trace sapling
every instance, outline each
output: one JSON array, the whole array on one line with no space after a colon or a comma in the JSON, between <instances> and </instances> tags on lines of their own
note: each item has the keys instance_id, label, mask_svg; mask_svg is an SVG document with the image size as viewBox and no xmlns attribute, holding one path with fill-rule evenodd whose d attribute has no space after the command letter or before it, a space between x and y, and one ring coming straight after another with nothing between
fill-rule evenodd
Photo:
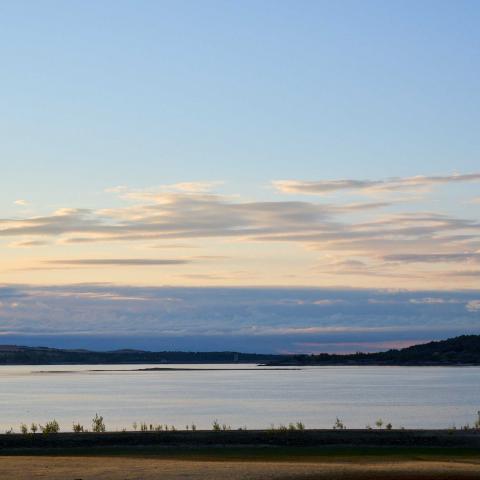
<instances>
[{"instance_id":1,"label":"sapling","mask_svg":"<svg viewBox=\"0 0 480 480\"><path fill-rule=\"evenodd\" d=\"M78 421L77 423L73 423L72 430L73 428L73 432L77 433L84 432L84 427Z\"/></svg>"},{"instance_id":2,"label":"sapling","mask_svg":"<svg viewBox=\"0 0 480 480\"><path fill-rule=\"evenodd\" d=\"M104 424L103 416L99 416L97 412L95 416L92 420L92 432L98 433L102 433L106 431L105 422Z\"/></svg>"},{"instance_id":3,"label":"sapling","mask_svg":"<svg viewBox=\"0 0 480 480\"><path fill-rule=\"evenodd\" d=\"M342 421L337 417L335 423L333 427L334 430L345 430L346 428L346 427Z\"/></svg>"}]
</instances>

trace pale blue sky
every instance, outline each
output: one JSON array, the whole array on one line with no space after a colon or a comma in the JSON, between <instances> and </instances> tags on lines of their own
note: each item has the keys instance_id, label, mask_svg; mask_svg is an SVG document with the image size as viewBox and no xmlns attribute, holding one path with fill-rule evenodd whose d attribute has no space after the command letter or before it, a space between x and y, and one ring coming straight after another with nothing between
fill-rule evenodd
<instances>
[{"instance_id":1,"label":"pale blue sky","mask_svg":"<svg viewBox=\"0 0 480 480\"><path fill-rule=\"evenodd\" d=\"M11 203L22 197L48 210L58 206L98 207L99 197L107 204L112 199L102 193L105 188L120 184L138 188L182 181L221 180L234 185L234 193L267 197L273 194L265 187L272 179L367 178L472 172L478 168L480 110L479 77L480 3L473 1L331 1L20 1L0 1L1 115L0 123L1 201L3 214L13 214Z\"/></svg>"},{"instance_id":2,"label":"pale blue sky","mask_svg":"<svg viewBox=\"0 0 480 480\"><path fill-rule=\"evenodd\" d=\"M0 0L0 341L107 347L135 336L135 346L156 348L231 348L269 351L372 350L480 330L480 1L282 1Z\"/></svg>"}]
</instances>

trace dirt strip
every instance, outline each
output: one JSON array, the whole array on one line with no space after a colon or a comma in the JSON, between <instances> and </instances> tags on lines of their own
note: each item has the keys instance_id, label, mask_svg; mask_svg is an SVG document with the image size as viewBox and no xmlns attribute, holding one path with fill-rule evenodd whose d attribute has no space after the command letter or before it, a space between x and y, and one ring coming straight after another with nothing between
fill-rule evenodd
<instances>
[{"instance_id":1,"label":"dirt strip","mask_svg":"<svg viewBox=\"0 0 480 480\"><path fill-rule=\"evenodd\" d=\"M478 480L480 476L480 462L465 460L439 461L405 461L393 462L383 459L379 461L353 461L299 462L199 461L192 461L146 458L96 457L48 457L16 456L14 457L0 457L0 478L12 480L152 480L277 480L388 480Z\"/></svg>"}]
</instances>

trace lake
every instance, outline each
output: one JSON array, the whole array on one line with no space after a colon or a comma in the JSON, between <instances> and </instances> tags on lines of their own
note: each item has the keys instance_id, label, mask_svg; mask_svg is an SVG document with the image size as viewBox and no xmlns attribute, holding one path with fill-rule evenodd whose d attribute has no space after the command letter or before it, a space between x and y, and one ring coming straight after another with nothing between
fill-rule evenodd
<instances>
[{"instance_id":1,"label":"lake","mask_svg":"<svg viewBox=\"0 0 480 480\"><path fill-rule=\"evenodd\" d=\"M350 428L362 428L380 418L396 427L415 428L443 428L473 424L480 406L480 367L402 367L348 366L306 367L299 369L262 369L253 365L166 365L161 367L193 368L189 371L127 371L133 369L155 367L160 365L0 366L0 431L13 427L18 432L20 423L45 422L55 417L63 430L70 430L73 421L78 421L88 428L96 412L103 416L108 429L132 429L133 422L172 424L179 428L194 422L198 428L210 428L215 419L232 427L263 428L276 424L303 421L307 428L331 428L337 416ZM91 371L106 368L114 371ZM222 370L201 370L211 368Z\"/></svg>"}]
</instances>

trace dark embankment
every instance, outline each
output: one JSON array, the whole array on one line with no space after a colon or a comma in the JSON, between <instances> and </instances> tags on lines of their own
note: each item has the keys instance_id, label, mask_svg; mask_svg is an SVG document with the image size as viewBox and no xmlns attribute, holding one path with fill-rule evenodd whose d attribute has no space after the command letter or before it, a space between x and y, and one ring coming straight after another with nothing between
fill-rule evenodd
<instances>
[{"instance_id":1,"label":"dark embankment","mask_svg":"<svg viewBox=\"0 0 480 480\"><path fill-rule=\"evenodd\" d=\"M465 335L441 341L435 341L398 350L394 349L385 352L369 353L359 353L347 355L326 354L310 355L293 355L269 362L268 365L376 365L409 366L476 365L480 365L480 335Z\"/></svg>"},{"instance_id":2,"label":"dark embankment","mask_svg":"<svg viewBox=\"0 0 480 480\"><path fill-rule=\"evenodd\" d=\"M265 363L273 361L281 361L282 357L275 355L269 355L240 353L227 351L223 352L181 352L171 351L155 352L136 350L120 350L103 352L84 350L69 350L41 347L32 347L5 345L0 346L0 365L41 365L64 364L165 364L169 363L178 364L198 364Z\"/></svg>"},{"instance_id":3,"label":"dark embankment","mask_svg":"<svg viewBox=\"0 0 480 480\"><path fill-rule=\"evenodd\" d=\"M234 446L257 447L261 446L298 447L332 447L336 446L353 447L397 447L460 448L477 449L480 455L480 430L463 431L435 430L348 430L338 431L328 430L282 431L251 430L247 431L204 431L188 432L184 431L166 432L122 432L90 433L23 434L0 434L0 454L7 454L16 450L68 449L73 448L154 446L165 447L183 446L187 447Z\"/></svg>"},{"instance_id":4,"label":"dark embankment","mask_svg":"<svg viewBox=\"0 0 480 480\"><path fill-rule=\"evenodd\" d=\"M413 346L404 349L373 353L359 353L348 355L327 354L309 355L281 355L255 354L232 352L154 352L134 350L121 350L105 352L82 350L66 350L40 347L0 346L0 365L99 364L203 364L251 363L272 366L345 365L389 365L393 366L448 365L480 365L480 335L466 335L455 338Z\"/></svg>"}]
</instances>

